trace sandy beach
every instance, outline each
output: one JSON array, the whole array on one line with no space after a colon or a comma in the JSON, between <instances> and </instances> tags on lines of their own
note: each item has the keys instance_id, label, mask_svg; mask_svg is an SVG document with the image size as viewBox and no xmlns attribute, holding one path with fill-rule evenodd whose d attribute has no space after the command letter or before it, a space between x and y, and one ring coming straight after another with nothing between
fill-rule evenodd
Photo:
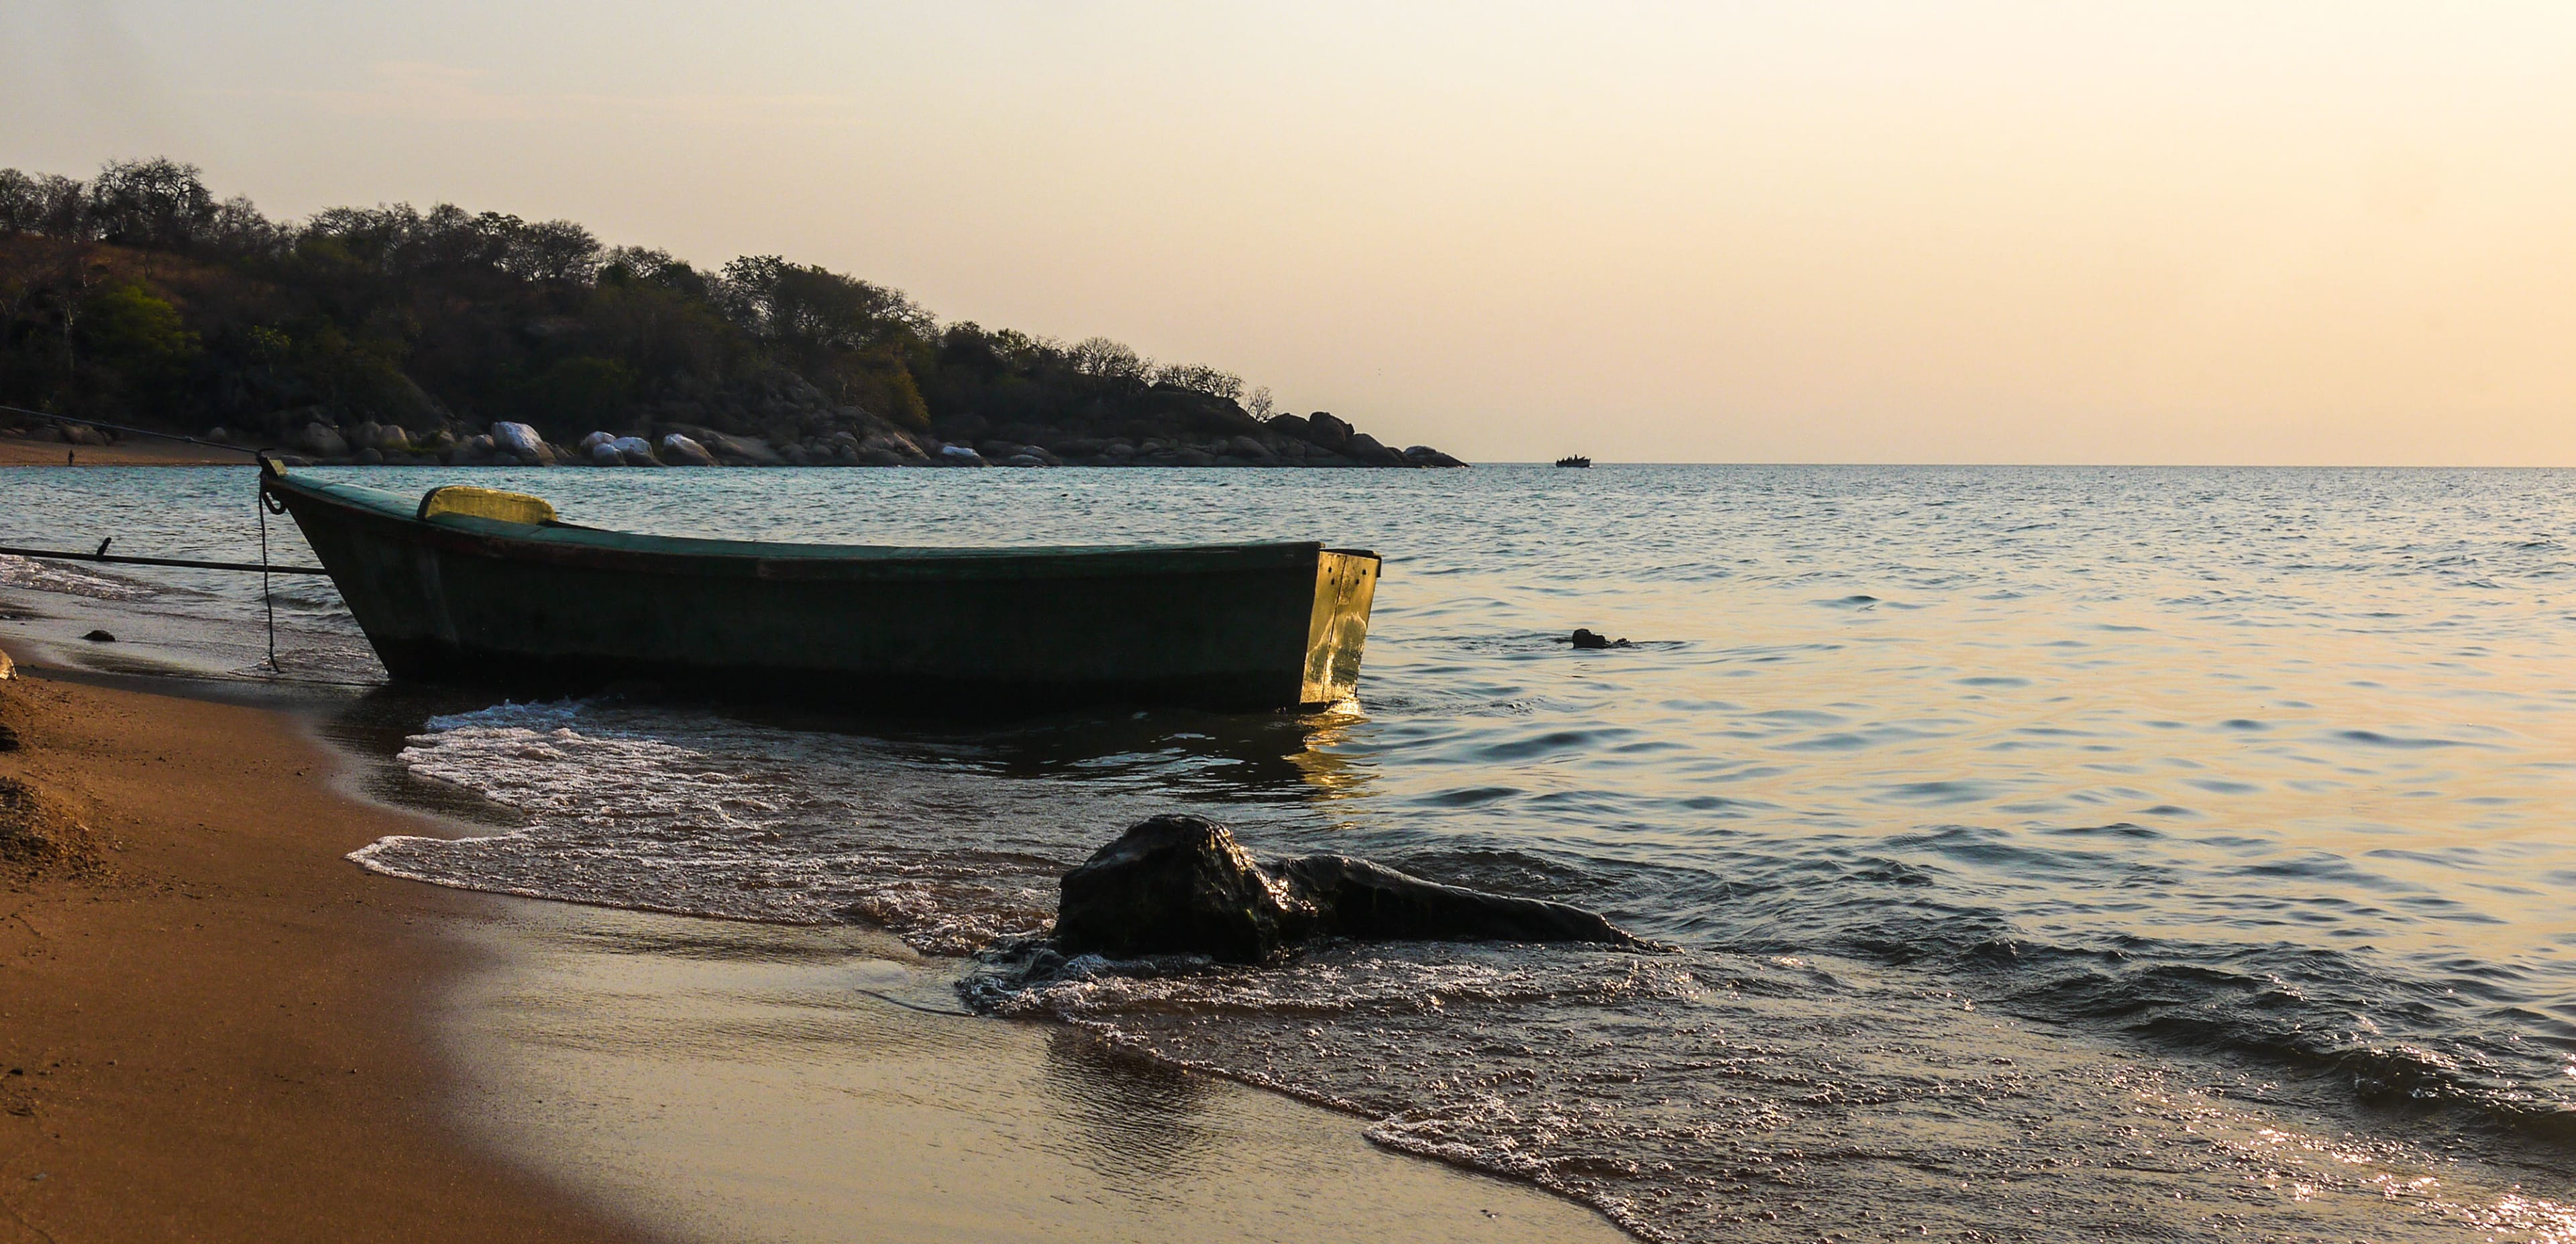
<instances>
[{"instance_id":1,"label":"sandy beach","mask_svg":"<svg viewBox=\"0 0 2576 1244\"><path fill-rule=\"evenodd\" d=\"M251 461L245 454L153 438L137 438L111 446L76 446L49 439L35 439L18 436L0 436L0 466L139 466L242 465Z\"/></svg>"},{"instance_id":2,"label":"sandy beach","mask_svg":"<svg viewBox=\"0 0 2576 1244\"><path fill-rule=\"evenodd\" d=\"M0 1243L94 1239L885 1239L1624 1239L1590 1211L1529 1189L1370 1148L1356 1120L1230 1083L1109 1058L1073 1029L942 1014L949 965L917 958L890 937L646 916L457 892L369 875L341 856L388 833L474 833L474 828L365 801L349 769L293 712L190 698L188 686L27 668L0 686L0 714L17 746L0 754L0 777L19 784L0 917Z\"/></svg>"},{"instance_id":3,"label":"sandy beach","mask_svg":"<svg viewBox=\"0 0 2576 1244\"><path fill-rule=\"evenodd\" d=\"M418 991L462 964L422 927L453 915L462 896L378 883L338 858L380 834L421 828L398 814L353 803L326 785L334 763L278 714L217 703L81 685L25 670L0 686L0 713L19 745L0 755L0 776L24 783L57 817L84 823L96 855L83 866L9 861L0 931L1 995L0 1240L301 1239L603 1240L645 1237L469 1145L441 1119L439 1059L413 1021Z\"/></svg>"}]
</instances>

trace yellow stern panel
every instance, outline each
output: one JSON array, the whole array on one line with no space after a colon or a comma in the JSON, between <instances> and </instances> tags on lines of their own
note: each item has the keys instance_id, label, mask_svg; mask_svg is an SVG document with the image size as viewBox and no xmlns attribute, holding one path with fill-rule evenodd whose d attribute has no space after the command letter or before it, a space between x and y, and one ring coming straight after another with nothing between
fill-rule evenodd
<instances>
[{"instance_id":1,"label":"yellow stern panel","mask_svg":"<svg viewBox=\"0 0 2576 1244\"><path fill-rule=\"evenodd\" d=\"M1381 558L1371 553L1326 551L1319 554L1316 588L1309 629L1301 702L1310 706L1336 703L1355 694L1374 591L1381 569Z\"/></svg>"}]
</instances>

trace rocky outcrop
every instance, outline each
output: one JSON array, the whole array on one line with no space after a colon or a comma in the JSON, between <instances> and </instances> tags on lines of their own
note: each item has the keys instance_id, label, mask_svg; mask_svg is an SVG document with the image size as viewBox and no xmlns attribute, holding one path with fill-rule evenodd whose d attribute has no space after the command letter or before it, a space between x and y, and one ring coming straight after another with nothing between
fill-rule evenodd
<instances>
[{"instance_id":1,"label":"rocky outcrop","mask_svg":"<svg viewBox=\"0 0 2576 1244\"><path fill-rule=\"evenodd\" d=\"M1495 894L1423 880L1364 860L1338 855L1315 855L1261 864L1239 845L1225 826L1196 816L1166 815L1140 822L1062 878L1058 918L1048 945L1061 955L1099 954L1120 959L1155 954L1202 954L1225 962L1254 963L1274 959L1299 943L1324 936L1368 940L1482 940L1642 944L1597 914L1562 903Z\"/></svg>"},{"instance_id":2,"label":"rocky outcrop","mask_svg":"<svg viewBox=\"0 0 2576 1244\"><path fill-rule=\"evenodd\" d=\"M1312 444L1337 452L1347 447L1354 434L1352 425L1326 412L1316 412L1306 418L1307 438Z\"/></svg>"}]
</instances>

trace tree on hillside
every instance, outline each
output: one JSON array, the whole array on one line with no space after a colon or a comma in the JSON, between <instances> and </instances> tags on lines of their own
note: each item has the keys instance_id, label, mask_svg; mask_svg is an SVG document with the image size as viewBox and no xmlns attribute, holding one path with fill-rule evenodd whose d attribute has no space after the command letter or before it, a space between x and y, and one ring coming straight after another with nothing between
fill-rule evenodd
<instances>
[{"instance_id":1,"label":"tree on hillside","mask_svg":"<svg viewBox=\"0 0 2576 1244\"><path fill-rule=\"evenodd\" d=\"M206 238L218 215L218 204L202 182L199 168L165 159L110 162L87 187L85 207L88 237L121 245L179 251L191 249Z\"/></svg>"},{"instance_id":2,"label":"tree on hillside","mask_svg":"<svg viewBox=\"0 0 2576 1244\"><path fill-rule=\"evenodd\" d=\"M1075 344L1070 351L1072 364L1079 374L1100 379L1143 384L1151 374L1154 364L1127 345L1108 338L1095 336Z\"/></svg>"},{"instance_id":3,"label":"tree on hillside","mask_svg":"<svg viewBox=\"0 0 2576 1244\"><path fill-rule=\"evenodd\" d=\"M718 297L737 324L757 337L802 351L866 349L905 336L926 338L936 330L935 319L897 291L817 267L791 263L776 256L749 256L735 260L724 267Z\"/></svg>"}]
</instances>

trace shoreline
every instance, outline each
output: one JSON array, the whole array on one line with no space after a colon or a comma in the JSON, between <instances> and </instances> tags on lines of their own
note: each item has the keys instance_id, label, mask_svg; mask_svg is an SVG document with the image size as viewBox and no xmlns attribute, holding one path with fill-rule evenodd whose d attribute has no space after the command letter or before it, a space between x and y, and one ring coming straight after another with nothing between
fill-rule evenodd
<instances>
[{"instance_id":1,"label":"shoreline","mask_svg":"<svg viewBox=\"0 0 2576 1244\"><path fill-rule=\"evenodd\" d=\"M84 1238L529 1240L832 1239L867 1221L904 1240L1408 1238L1613 1241L1628 1238L1590 1209L1542 1191L1369 1146L1362 1121L1210 1077L1124 1066L1069 1027L911 1012L850 986L937 998L943 968L868 930L802 930L568 907L401 881L361 870L340 857L384 835L489 832L488 828L380 802L365 761L326 741L308 712L218 701L150 680L25 667L0 687L0 717L21 741L0 769L90 828L103 869L0 867L0 1241ZM669 954L675 940L724 953Z\"/></svg>"},{"instance_id":2,"label":"shoreline","mask_svg":"<svg viewBox=\"0 0 2576 1244\"><path fill-rule=\"evenodd\" d=\"M176 442L128 443L103 446L71 444L0 435L0 467L41 466L65 467L250 465L252 460L245 455Z\"/></svg>"}]
</instances>

